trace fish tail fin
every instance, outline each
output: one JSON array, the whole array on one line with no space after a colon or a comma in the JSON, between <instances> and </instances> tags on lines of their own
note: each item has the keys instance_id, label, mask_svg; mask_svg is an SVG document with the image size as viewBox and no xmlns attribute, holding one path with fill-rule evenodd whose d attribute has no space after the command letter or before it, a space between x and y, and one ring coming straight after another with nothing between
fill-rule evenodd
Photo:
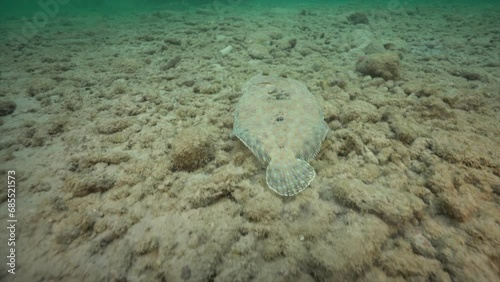
<instances>
[{"instance_id":1,"label":"fish tail fin","mask_svg":"<svg viewBox=\"0 0 500 282\"><path fill-rule=\"evenodd\" d=\"M269 164L266 171L266 181L270 189L283 196L292 196L298 194L306 188L314 178L316 174L313 167L306 161L299 159L295 159L291 162L279 162L272 160Z\"/></svg>"}]
</instances>

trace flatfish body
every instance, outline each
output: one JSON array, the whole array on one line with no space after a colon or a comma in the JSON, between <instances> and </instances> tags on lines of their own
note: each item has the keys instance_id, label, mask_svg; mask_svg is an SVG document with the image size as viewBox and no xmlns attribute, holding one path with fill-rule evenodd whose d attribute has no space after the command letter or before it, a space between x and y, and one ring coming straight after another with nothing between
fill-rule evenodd
<instances>
[{"instance_id":1,"label":"flatfish body","mask_svg":"<svg viewBox=\"0 0 500 282\"><path fill-rule=\"evenodd\" d=\"M250 79L242 88L242 95L235 109L234 133L253 153L257 158L267 165L266 174L266 181L270 189L283 196L292 196L304 190L315 177L315 169L307 162L315 158L329 130L324 120L324 115L322 109L314 95L312 95L304 84L296 80L280 77L259 75Z\"/></svg>"}]
</instances>

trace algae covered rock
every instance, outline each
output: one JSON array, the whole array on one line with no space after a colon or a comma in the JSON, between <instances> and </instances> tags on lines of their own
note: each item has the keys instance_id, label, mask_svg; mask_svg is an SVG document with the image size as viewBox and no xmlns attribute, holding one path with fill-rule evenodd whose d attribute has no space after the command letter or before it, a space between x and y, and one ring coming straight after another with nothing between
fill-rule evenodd
<instances>
[{"instance_id":1,"label":"algae covered rock","mask_svg":"<svg viewBox=\"0 0 500 282\"><path fill-rule=\"evenodd\" d=\"M356 71L357 71L364 75L369 75L373 77L380 77L386 80L393 80L399 78L399 74L400 60L398 55L392 52L386 52L382 53L377 53L364 56L359 59L356 65Z\"/></svg>"},{"instance_id":2,"label":"algae covered rock","mask_svg":"<svg viewBox=\"0 0 500 282\"><path fill-rule=\"evenodd\" d=\"M173 152L172 161L173 169L178 170L193 171L203 166L213 158L213 150L212 145L213 141L213 137L209 130L202 126L195 126L183 130L176 136L173 142Z\"/></svg>"}]
</instances>

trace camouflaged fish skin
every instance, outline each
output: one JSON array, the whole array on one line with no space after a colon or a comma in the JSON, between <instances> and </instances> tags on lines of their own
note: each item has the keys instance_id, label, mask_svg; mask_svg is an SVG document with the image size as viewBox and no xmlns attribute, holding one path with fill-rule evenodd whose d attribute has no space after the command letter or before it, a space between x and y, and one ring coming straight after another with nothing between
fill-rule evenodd
<instances>
[{"instance_id":1,"label":"camouflaged fish skin","mask_svg":"<svg viewBox=\"0 0 500 282\"><path fill-rule=\"evenodd\" d=\"M315 96L311 94L304 84L296 80L272 76L259 75L250 79L242 88L242 95L236 107L234 127L234 133L253 153L257 158L267 165L266 174L266 181L270 189L283 196L293 196L304 190L315 177L315 171L308 161L314 159L320 148L329 130L324 120L324 115L322 109Z\"/></svg>"}]
</instances>

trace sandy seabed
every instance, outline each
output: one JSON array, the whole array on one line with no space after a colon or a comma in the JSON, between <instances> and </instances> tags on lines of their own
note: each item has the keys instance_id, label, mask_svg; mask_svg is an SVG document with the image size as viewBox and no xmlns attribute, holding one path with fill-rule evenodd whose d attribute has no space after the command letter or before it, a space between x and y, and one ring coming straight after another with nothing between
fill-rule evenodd
<instances>
[{"instance_id":1,"label":"sandy seabed","mask_svg":"<svg viewBox=\"0 0 500 282\"><path fill-rule=\"evenodd\" d=\"M16 170L16 275L8 274L4 263L8 232L1 231L2 281L500 281L500 7L410 6L368 8L356 5L275 7L254 5L250 2L229 1L193 8L172 6L158 11L129 14L58 15L27 43L5 40L11 33L21 29L24 22L12 16L2 22L0 52L0 173L6 180L8 170ZM252 76L263 73L293 78L304 82L321 103L330 131L317 158L311 163L318 173L308 189L294 197L284 198L272 192L265 184L265 168L232 133L233 113L242 85ZM388 53L397 54L398 62L392 65L393 78L362 75L355 66L367 58ZM0 222L7 222L7 189L0 190Z\"/></svg>"}]
</instances>

